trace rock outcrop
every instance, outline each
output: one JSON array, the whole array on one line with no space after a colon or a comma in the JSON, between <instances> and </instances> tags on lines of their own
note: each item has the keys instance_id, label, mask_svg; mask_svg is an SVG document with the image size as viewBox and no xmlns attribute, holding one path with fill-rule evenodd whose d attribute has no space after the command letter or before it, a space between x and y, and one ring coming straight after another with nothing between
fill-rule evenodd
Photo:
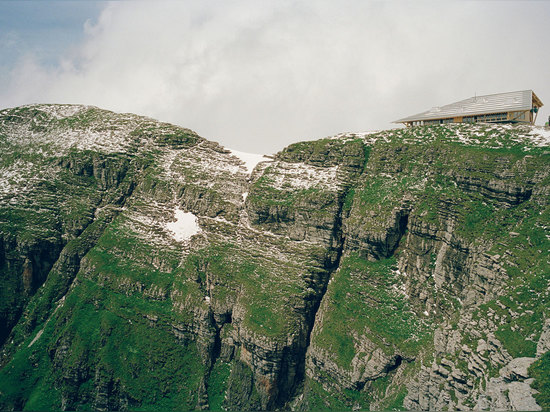
<instances>
[{"instance_id":1,"label":"rock outcrop","mask_svg":"<svg viewBox=\"0 0 550 412\"><path fill-rule=\"evenodd\" d=\"M492 409L537 410L548 407L545 376L549 352L550 149L540 128L481 125L441 125L363 134L348 133L316 141L296 143L273 156L264 158L252 171L232 152L190 130L130 114L117 114L86 106L36 105L0 111L0 272L2 280L0 322L0 408L5 409L91 409L104 410L155 408L231 410L312 409Z\"/></svg>"}]
</instances>

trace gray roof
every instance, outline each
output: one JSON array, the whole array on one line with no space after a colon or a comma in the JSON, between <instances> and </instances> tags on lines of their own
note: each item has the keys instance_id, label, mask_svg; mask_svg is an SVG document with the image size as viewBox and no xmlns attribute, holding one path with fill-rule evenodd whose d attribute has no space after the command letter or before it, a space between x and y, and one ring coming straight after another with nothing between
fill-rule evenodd
<instances>
[{"instance_id":1,"label":"gray roof","mask_svg":"<svg viewBox=\"0 0 550 412\"><path fill-rule=\"evenodd\" d=\"M473 97L440 107L435 107L427 111L420 113L394 121L396 123L424 120L438 119L472 115L514 111L530 110L532 108L533 94L532 90L519 91L480 96Z\"/></svg>"}]
</instances>

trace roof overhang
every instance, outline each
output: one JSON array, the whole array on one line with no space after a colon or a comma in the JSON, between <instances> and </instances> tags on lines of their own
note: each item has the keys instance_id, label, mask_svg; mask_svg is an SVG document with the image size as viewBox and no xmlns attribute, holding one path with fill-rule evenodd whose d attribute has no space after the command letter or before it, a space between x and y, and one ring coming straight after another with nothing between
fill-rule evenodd
<instances>
[{"instance_id":1,"label":"roof overhang","mask_svg":"<svg viewBox=\"0 0 550 412\"><path fill-rule=\"evenodd\" d=\"M542 107L544 104L542 102L534 92L532 92L532 96L533 106L536 107Z\"/></svg>"},{"instance_id":2,"label":"roof overhang","mask_svg":"<svg viewBox=\"0 0 550 412\"><path fill-rule=\"evenodd\" d=\"M534 106L541 107L542 103L532 90L523 90L520 91L473 97L443 106L439 107L435 107L427 111L393 121L393 123L408 123L416 121L425 121L468 116L516 111L524 111L531 110Z\"/></svg>"}]
</instances>

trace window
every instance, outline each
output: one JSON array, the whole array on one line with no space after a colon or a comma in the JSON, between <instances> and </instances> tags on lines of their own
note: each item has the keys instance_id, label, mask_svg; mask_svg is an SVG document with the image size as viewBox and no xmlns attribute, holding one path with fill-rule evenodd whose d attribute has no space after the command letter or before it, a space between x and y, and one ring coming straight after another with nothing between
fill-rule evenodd
<instances>
[{"instance_id":1,"label":"window","mask_svg":"<svg viewBox=\"0 0 550 412\"><path fill-rule=\"evenodd\" d=\"M474 116L464 116L463 121L467 123L486 122L502 122L507 120L507 113L495 113L491 114L482 114Z\"/></svg>"},{"instance_id":2,"label":"window","mask_svg":"<svg viewBox=\"0 0 550 412\"><path fill-rule=\"evenodd\" d=\"M523 111L518 111L516 112L511 112L510 115L510 120L515 121L528 121L527 114L527 112Z\"/></svg>"},{"instance_id":3,"label":"window","mask_svg":"<svg viewBox=\"0 0 550 412\"><path fill-rule=\"evenodd\" d=\"M423 121L425 125L438 124L453 123L455 119L451 118L448 118L444 119L436 119Z\"/></svg>"}]
</instances>

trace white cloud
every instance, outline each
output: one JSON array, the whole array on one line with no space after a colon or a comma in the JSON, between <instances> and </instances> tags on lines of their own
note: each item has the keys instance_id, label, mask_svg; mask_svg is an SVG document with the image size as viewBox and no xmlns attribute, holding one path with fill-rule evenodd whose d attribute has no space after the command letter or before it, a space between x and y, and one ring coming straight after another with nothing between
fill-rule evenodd
<instances>
[{"instance_id":1,"label":"white cloud","mask_svg":"<svg viewBox=\"0 0 550 412\"><path fill-rule=\"evenodd\" d=\"M205 137L247 152L268 153L280 149L292 141L320 137L344 131L387 128L394 119L473 95L532 88L550 105L550 88L547 77L550 58L547 46L534 42L534 37L549 38L550 30L544 22L550 8L547 2L369 2L357 1L329 2L265 1L242 1L234 2L206 1L164 2L109 2L96 22L87 21L83 28L87 37L77 50L64 56L57 67L44 67L28 55L0 79L0 105L5 106L41 101L95 104L108 109L140 113L193 128Z\"/></svg>"}]
</instances>

